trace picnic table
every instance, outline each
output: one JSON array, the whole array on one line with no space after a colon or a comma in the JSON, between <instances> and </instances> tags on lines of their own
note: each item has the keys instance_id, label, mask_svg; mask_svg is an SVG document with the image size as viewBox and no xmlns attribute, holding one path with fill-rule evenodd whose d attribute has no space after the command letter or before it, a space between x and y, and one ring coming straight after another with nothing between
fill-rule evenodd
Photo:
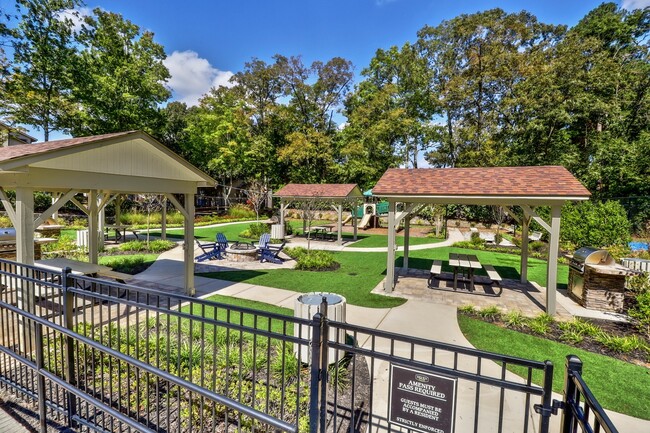
<instances>
[{"instance_id":1,"label":"picnic table","mask_svg":"<svg viewBox=\"0 0 650 433\"><path fill-rule=\"evenodd\" d=\"M467 273L467 278L469 282L469 291L474 291L474 270L483 268L478 259L475 255L451 253L449 255L449 265L454 268L453 278L453 286L454 290L457 290L458 275L459 271L464 274Z\"/></svg>"},{"instance_id":2,"label":"picnic table","mask_svg":"<svg viewBox=\"0 0 650 433\"><path fill-rule=\"evenodd\" d=\"M315 226L311 227L311 231L313 231L315 235L320 235L325 240L327 236L331 235L333 230L336 225L334 224L323 224L325 225Z\"/></svg>"}]
</instances>

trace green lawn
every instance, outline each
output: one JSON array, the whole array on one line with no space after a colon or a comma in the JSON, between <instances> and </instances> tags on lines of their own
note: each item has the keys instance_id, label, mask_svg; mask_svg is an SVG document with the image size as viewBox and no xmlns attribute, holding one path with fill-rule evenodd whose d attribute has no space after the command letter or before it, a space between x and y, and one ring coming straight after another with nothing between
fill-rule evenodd
<instances>
[{"instance_id":1,"label":"green lawn","mask_svg":"<svg viewBox=\"0 0 650 433\"><path fill-rule=\"evenodd\" d=\"M321 291L338 293L346 297L347 301L352 304L374 308L385 308L400 305L405 301L400 298L392 298L370 293L385 276L386 264L386 253L334 252L335 260L342 264L338 270L325 272L301 271L285 269L269 270L251 270L216 272L201 275L236 282L243 282L303 292ZM467 253L475 253L483 263L494 265L501 275L507 278L519 278L519 256L493 252L477 251L448 247L441 248L412 251L409 260L409 267L424 269L430 269L432 259L440 259L444 261L443 269L451 271L446 264L450 252ZM529 278L541 285L545 285L546 275L546 263L536 259L529 259ZM568 273L567 265L559 265L559 283L566 285ZM396 261L397 266L402 266L401 252Z\"/></svg>"},{"instance_id":2,"label":"green lawn","mask_svg":"<svg viewBox=\"0 0 650 433\"><path fill-rule=\"evenodd\" d=\"M201 305L193 304L193 308L186 306L181 309L181 311L204 317L251 327L256 326L258 329L269 330L269 319L259 316L256 317L251 314L242 314L232 310L229 315L225 309L221 308L207 307L203 308ZM293 317L293 310L265 303L221 295L212 295L207 300L238 307L248 308L280 315ZM289 335L293 335L293 323L288 323L285 329L283 321L271 319L270 328L273 332L280 333L286 332Z\"/></svg>"},{"instance_id":3,"label":"green lawn","mask_svg":"<svg viewBox=\"0 0 650 433\"><path fill-rule=\"evenodd\" d=\"M159 254L124 254L120 255L99 257L99 264L102 265L111 267L115 271L130 274L135 274L143 271L153 264L158 258Z\"/></svg>"},{"instance_id":4,"label":"green lawn","mask_svg":"<svg viewBox=\"0 0 650 433\"><path fill-rule=\"evenodd\" d=\"M387 247L388 240L388 236L384 235L368 234L358 233L358 241L357 241L349 246L356 247L370 248L373 247ZM410 237L410 245L418 245L438 243L443 241L443 239L430 238L424 237ZM404 246L404 236L396 236L396 242L398 246ZM344 233L344 238L352 242L352 236L348 233Z\"/></svg>"},{"instance_id":5,"label":"green lawn","mask_svg":"<svg viewBox=\"0 0 650 433\"><path fill-rule=\"evenodd\" d=\"M521 333L465 316L458 315L459 324L463 333L472 345L479 349L513 356L541 361L552 360L554 367L553 391L561 393L564 381L564 365L566 356L570 354L578 356L583 361L583 377L598 400L606 408L639 418L650 419L650 413L647 406L650 399L650 369L628 363L609 357L589 352L545 339ZM533 375L533 382L541 385L542 373ZM512 371L521 375L525 371L513 368Z\"/></svg>"}]
</instances>

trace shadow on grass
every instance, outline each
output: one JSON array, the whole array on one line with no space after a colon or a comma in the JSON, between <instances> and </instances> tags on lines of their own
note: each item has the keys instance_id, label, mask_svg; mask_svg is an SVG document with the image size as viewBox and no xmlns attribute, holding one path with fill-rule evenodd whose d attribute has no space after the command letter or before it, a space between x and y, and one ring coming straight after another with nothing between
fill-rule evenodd
<instances>
[{"instance_id":1,"label":"shadow on grass","mask_svg":"<svg viewBox=\"0 0 650 433\"><path fill-rule=\"evenodd\" d=\"M203 277L217 279L223 279L228 281L237 282L242 282L264 275L268 274L268 272L256 270L239 270L237 271L224 271L214 272L198 273L195 275Z\"/></svg>"}]
</instances>

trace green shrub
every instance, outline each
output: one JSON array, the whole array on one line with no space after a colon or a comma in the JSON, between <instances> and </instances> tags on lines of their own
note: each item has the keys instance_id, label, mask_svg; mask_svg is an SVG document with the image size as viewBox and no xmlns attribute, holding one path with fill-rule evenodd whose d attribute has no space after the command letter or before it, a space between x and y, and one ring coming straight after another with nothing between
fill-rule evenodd
<instances>
[{"instance_id":1,"label":"green shrub","mask_svg":"<svg viewBox=\"0 0 650 433\"><path fill-rule=\"evenodd\" d=\"M499 245L502 241L503 239L503 235L499 233L496 233L494 237L494 241L496 245Z\"/></svg>"},{"instance_id":2,"label":"green shrub","mask_svg":"<svg viewBox=\"0 0 650 433\"><path fill-rule=\"evenodd\" d=\"M534 333L541 335L545 335L549 332L551 325L554 321L553 317L545 313L543 313L528 321L527 325L530 330Z\"/></svg>"},{"instance_id":3,"label":"green shrub","mask_svg":"<svg viewBox=\"0 0 650 433\"><path fill-rule=\"evenodd\" d=\"M481 309L478 311L478 315L484 319L488 320L493 321L497 319L501 316L501 312L498 307L494 306L488 306L490 307L485 307Z\"/></svg>"},{"instance_id":4,"label":"green shrub","mask_svg":"<svg viewBox=\"0 0 650 433\"><path fill-rule=\"evenodd\" d=\"M626 211L618 201L597 202L588 201L577 204L568 204L563 208L561 222L561 237L563 241L582 246L587 245L598 247L614 245L626 245L630 240L631 225L627 217Z\"/></svg>"},{"instance_id":5,"label":"green shrub","mask_svg":"<svg viewBox=\"0 0 650 433\"><path fill-rule=\"evenodd\" d=\"M637 295L636 295L634 303L628 310L629 316L634 319L635 326L648 338L650 338L650 290L647 290Z\"/></svg>"},{"instance_id":6,"label":"green shrub","mask_svg":"<svg viewBox=\"0 0 650 433\"><path fill-rule=\"evenodd\" d=\"M302 247L286 247L285 249L284 247L284 252L290 257L296 260L303 256L307 253L307 249Z\"/></svg>"},{"instance_id":7,"label":"green shrub","mask_svg":"<svg viewBox=\"0 0 650 433\"><path fill-rule=\"evenodd\" d=\"M167 240L163 240L157 239L149 242L148 248L146 241L142 241L138 240L131 241L120 244L118 248L121 251L132 251L136 252L147 251L154 253L160 253L166 251L175 247L177 243Z\"/></svg>"},{"instance_id":8,"label":"green shrub","mask_svg":"<svg viewBox=\"0 0 650 433\"><path fill-rule=\"evenodd\" d=\"M546 250L547 246L547 244L541 241L533 241L528 244L528 246L530 251L536 252L540 252L540 253Z\"/></svg>"},{"instance_id":9,"label":"green shrub","mask_svg":"<svg viewBox=\"0 0 650 433\"><path fill-rule=\"evenodd\" d=\"M320 250L309 250L300 255L296 260L297 262L295 269L299 270L318 271L323 271L336 269L339 265L334 259L333 254L329 252Z\"/></svg>"},{"instance_id":10,"label":"green shrub","mask_svg":"<svg viewBox=\"0 0 650 433\"><path fill-rule=\"evenodd\" d=\"M484 243L484 240L480 237L480 233L478 232L473 232L471 233L470 242L474 245L480 245Z\"/></svg>"},{"instance_id":11,"label":"green shrub","mask_svg":"<svg viewBox=\"0 0 650 433\"><path fill-rule=\"evenodd\" d=\"M249 225L249 228L240 233L239 236L244 238L253 239L258 239L262 234L267 233L271 233L268 225L264 223L253 223Z\"/></svg>"},{"instance_id":12,"label":"green shrub","mask_svg":"<svg viewBox=\"0 0 650 433\"><path fill-rule=\"evenodd\" d=\"M476 308L472 305L467 304L469 305L464 305L458 308L458 311L464 314L471 315L477 314L476 313Z\"/></svg>"},{"instance_id":13,"label":"green shrub","mask_svg":"<svg viewBox=\"0 0 650 433\"><path fill-rule=\"evenodd\" d=\"M9 217L8 216L0 215L0 227L4 228L8 227L12 227L13 225Z\"/></svg>"},{"instance_id":14,"label":"green shrub","mask_svg":"<svg viewBox=\"0 0 650 433\"><path fill-rule=\"evenodd\" d=\"M629 353L644 347L641 339L636 335L625 337L612 336L604 332L602 332L595 337L596 341L597 341L612 351L619 353Z\"/></svg>"},{"instance_id":15,"label":"green shrub","mask_svg":"<svg viewBox=\"0 0 650 433\"><path fill-rule=\"evenodd\" d=\"M520 329L525 326L527 322L527 318L517 311L511 311L504 316L503 319L507 327L511 328Z\"/></svg>"},{"instance_id":16,"label":"green shrub","mask_svg":"<svg viewBox=\"0 0 650 433\"><path fill-rule=\"evenodd\" d=\"M228 215L233 218L255 218L256 216L255 212L251 208L244 204L236 204L231 206L228 210Z\"/></svg>"}]
</instances>

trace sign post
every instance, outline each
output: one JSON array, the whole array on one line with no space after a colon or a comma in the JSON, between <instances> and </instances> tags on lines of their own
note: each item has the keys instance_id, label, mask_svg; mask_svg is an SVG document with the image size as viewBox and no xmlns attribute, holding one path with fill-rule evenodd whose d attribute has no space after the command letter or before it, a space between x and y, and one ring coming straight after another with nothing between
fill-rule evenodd
<instances>
[{"instance_id":1,"label":"sign post","mask_svg":"<svg viewBox=\"0 0 650 433\"><path fill-rule=\"evenodd\" d=\"M457 378L420 371L397 365L391 364L389 407L389 421L407 428L425 433L454 433L454 428L456 398Z\"/></svg>"}]
</instances>

